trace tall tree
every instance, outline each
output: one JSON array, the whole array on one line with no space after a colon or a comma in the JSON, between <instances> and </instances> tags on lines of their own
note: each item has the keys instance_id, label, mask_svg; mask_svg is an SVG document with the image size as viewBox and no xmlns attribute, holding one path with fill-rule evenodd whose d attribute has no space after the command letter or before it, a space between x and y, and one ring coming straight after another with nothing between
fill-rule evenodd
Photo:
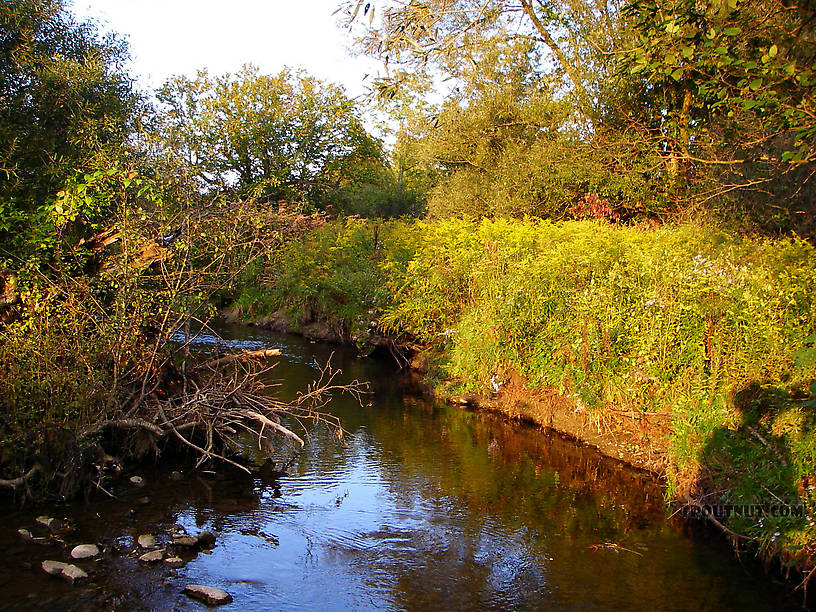
<instances>
[{"instance_id":1,"label":"tall tree","mask_svg":"<svg viewBox=\"0 0 816 612\"><path fill-rule=\"evenodd\" d=\"M550 75L555 88L561 94L571 96L579 113L575 117L591 124L595 122L599 100L598 84L613 65L613 51L618 45L620 4L617 0L382 0L378 1L346 0L344 6L347 20L357 31L360 46L364 53L381 57L393 71L390 77L379 82L384 91L399 84L402 74L430 64L447 76L461 78L469 66L480 65L496 46L510 48L524 41L539 73Z\"/></svg>"},{"instance_id":2,"label":"tall tree","mask_svg":"<svg viewBox=\"0 0 816 612\"><path fill-rule=\"evenodd\" d=\"M381 144L366 132L354 102L347 98L341 88L306 75L285 70L276 76L262 75L254 66L245 66L239 73L212 77L202 70L196 78L177 77L166 84L159 92L161 142L164 154L184 162L194 173L204 191L229 192L242 196L251 195L325 203L328 194L384 166Z\"/></svg>"}]
</instances>

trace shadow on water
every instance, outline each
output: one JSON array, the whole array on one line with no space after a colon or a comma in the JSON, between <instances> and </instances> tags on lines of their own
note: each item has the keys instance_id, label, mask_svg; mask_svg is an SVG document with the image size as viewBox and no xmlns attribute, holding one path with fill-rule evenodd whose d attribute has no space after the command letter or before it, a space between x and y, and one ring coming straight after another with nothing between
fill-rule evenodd
<instances>
[{"instance_id":1,"label":"shadow on water","mask_svg":"<svg viewBox=\"0 0 816 612\"><path fill-rule=\"evenodd\" d=\"M38 561L65 553L55 546L36 548L18 541L12 531L32 524L35 514L9 510L4 517L10 531L0 533L2 609L39 608L198 609L179 592L185 583L196 582L225 588L235 599L226 609L246 610L349 609L426 610L430 609L667 610L782 609L792 603L761 576L742 567L726 550L701 542L665 516L661 487L647 476L605 458L591 449L538 430L509 424L494 416L436 404L410 393L409 380L389 364L354 357L347 351L242 327L218 330L232 346L281 348L284 357L270 375L281 383L277 392L290 398L315 377L316 367L334 351L333 363L343 368L345 378L370 380L373 388L362 407L350 398L338 398L330 407L351 434L343 447L327 428L313 427L305 448L294 453L287 475L276 481L262 471L251 476L221 469L214 475L188 470L179 482L169 479L171 466L142 472L149 485L137 490L124 481L113 492L119 499L100 499L89 505L50 509L76 518L78 529L68 544L95 540L109 547L104 560L90 565L91 584L73 588L43 574ZM179 571L140 566L135 559L135 539L141 533L165 534L176 523L192 534L206 528L219 536L215 550L193 556ZM277 462L292 456L284 446L273 453ZM198 342L205 353L216 340L201 337Z\"/></svg>"}]
</instances>

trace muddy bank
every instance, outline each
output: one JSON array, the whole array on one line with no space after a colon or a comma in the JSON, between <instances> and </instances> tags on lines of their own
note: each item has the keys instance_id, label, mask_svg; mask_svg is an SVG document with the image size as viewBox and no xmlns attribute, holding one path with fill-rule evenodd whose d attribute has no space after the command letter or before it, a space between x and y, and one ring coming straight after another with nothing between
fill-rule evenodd
<instances>
[{"instance_id":1,"label":"muddy bank","mask_svg":"<svg viewBox=\"0 0 816 612\"><path fill-rule=\"evenodd\" d=\"M547 428L580 442L595 447L603 454L635 468L645 470L662 479L666 472L670 414L635 414L610 408L601 414L591 413L569 398L547 389L529 389L520 375L513 373L493 394L468 393L464 394L452 392L450 381L434 381L428 374L428 359L417 351L416 347L376 333L373 326L364 337L354 337L340 320L313 320L297 326L283 310L251 320L244 319L240 311L233 308L220 311L221 318L228 323L254 326L280 333L294 333L309 340L357 346L362 354L369 355L379 349L385 350L403 366L410 367L421 389L428 395L450 403L493 412L512 419Z\"/></svg>"}]
</instances>

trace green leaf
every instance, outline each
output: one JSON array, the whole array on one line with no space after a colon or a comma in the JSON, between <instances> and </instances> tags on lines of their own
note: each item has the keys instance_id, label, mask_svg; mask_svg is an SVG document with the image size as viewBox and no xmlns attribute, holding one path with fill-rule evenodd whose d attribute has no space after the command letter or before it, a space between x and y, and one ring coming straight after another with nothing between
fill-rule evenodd
<instances>
[{"instance_id":1,"label":"green leaf","mask_svg":"<svg viewBox=\"0 0 816 612\"><path fill-rule=\"evenodd\" d=\"M749 87L752 91L756 91L762 87L763 82L762 78L757 78L755 79L749 83Z\"/></svg>"},{"instance_id":2,"label":"green leaf","mask_svg":"<svg viewBox=\"0 0 816 612\"><path fill-rule=\"evenodd\" d=\"M777 45L775 44L769 48L768 55L772 58L776 56L778 51Z\"/></svg>"},{"instance_id":3,"label":"green leaf","mask_svg":"<svg viewBox=\"0 0 816 612\"><path fill-rule=\"evenodd\" d=\"M682 57L686 59L690 59L692 58L694 53L692 48L684 45L681 49L681 53Z\"/></svg>"},{"instance_id":4,"label":"green leaf","mask_svg":"<svg viewBox=\"0 0 816 612\"><path fill-rule=\"evenodd\" d=\"M678 68L671 73L671 76L675 81L679 81L682 77L684 73L684 68Z\"/></svg>"},{"instance_id":5,"label":"green leaf","mask_svg":"<svg viewBox=\"0 0 816 612\"><path fill-rule=\"evenodd\" d=\"M731 37L739 35L742 31L742 29L738 27L730 27L723 30L723 33L727 36Z\"/></svg>"}]
</instances>

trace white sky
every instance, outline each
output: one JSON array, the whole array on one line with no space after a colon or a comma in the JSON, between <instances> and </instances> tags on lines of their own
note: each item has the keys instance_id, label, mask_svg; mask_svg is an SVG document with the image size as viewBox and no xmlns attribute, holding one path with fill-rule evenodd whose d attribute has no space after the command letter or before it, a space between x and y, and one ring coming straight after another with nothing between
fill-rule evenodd
<instances>
[{"instance_id":1,"label":"white sky","mask_svg":"<svg viewBox=\"0 0 816 612\"><path fill-rule=\"evenodd\" d=\"M355 97L365 92L365 87L382 65L371 59L352 56L348 49L351 44L350 34L336 23L339 16L332 16L340 0L73 0L73 12L79 19L92 18L106 30L112 30L128 37L132 59L132 73L144 90L150 91L162 85L169 77L179 74L194 76L197 69L207 68L212 75L238 71L245 62L257 65L264 74L276 74L285 66L304 69L313 76L345 86L348 96ZM363 82L366 73L372 75Z\"/></svg>"}]
</instances>

